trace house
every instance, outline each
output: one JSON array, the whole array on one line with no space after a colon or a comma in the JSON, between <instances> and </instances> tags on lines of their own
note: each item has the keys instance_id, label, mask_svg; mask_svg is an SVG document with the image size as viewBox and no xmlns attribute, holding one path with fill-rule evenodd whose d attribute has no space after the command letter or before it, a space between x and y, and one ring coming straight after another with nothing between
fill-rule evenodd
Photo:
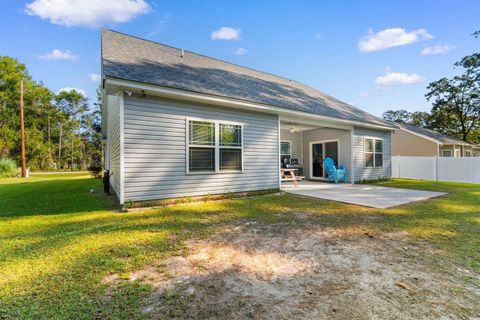
<instances>
[{"instance_id":1,"label":"house","mask_svg":"<svg viewBox=\"0 0 480 320\"><path fill-rule=\"evenodd\" d=\"M480 156L480 147L466 142L462 140L450 137L432 130L411 125L399 123L393 123L397 128L392 135L392 156L428 156L451 157L467 157Z\"/></svg>"},{"instance_id":2,"label":"house","mask_svg":"<svg viewBox=\"0 0 480 320\"><path fill-rule=\"evenodd\" d=\"M326 178L321 160L328 156L347 167L350 182L387 176L391 176L391 139L392 125L374 116L296 81L236 65L194 53L108 30L102 30L102 72L103 100L102 106L103 136L106 140L105 153L105 167L112 173L111 184L121 203L128 201L136 201L281 188L280 159L295 159L303 166L306 179L319 180Z\"/></svg>"}]
</instances>

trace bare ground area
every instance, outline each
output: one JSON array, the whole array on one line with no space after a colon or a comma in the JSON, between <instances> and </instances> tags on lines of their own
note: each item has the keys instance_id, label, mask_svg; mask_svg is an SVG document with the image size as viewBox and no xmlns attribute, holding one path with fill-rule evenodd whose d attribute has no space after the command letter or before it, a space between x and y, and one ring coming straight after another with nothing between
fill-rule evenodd
<instances>
[{"instance_id":1,"label":"bare ground area","mask_svg":"<svg viewBox=\"0 0 480 320\"><path fill-rule=\"evenodd\" d=\"M140 281L154 287L154 293L145 301L144 314L153 318L204 319L442 319L480 319L480 294L461 280L458 271L445 272L451 268L434 267L429 257L434 249L425 242L410 242L406 233L370 234L361 229L353 228L322 227L308 214L299 213L294 215L292 221L267 224L254 221L226 225L222 230L207 238L187 242L188 254L169 258L145 269L132 273L128 281ZM116 274L105 279L111 288L123 281Z\"/></svg>"}]
</instances>

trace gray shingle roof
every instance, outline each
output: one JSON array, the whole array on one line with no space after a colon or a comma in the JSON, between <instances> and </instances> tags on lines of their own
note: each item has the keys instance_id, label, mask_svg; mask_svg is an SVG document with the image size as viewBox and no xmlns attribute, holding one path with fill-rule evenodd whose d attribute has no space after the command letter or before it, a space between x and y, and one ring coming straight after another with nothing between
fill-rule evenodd
<instances>
[{"instance_id":1,"label":"gray shingle roof","mask_svg":"<svg viewBox=\"0 0 480 320\"><path fill-rule=\"evenodd\" d=\"M438 141L439 143L444 144L459 144L472 145L460 139L459 139L447 136L447 135L440 133L430 129L415 126L411 125L398 123L393 124L399 128L403 128L407 130L411 131L415 133L420 134Z\"/></svg>"},{"instance_id":2,"label":"gray shingle roof","mask_svg":"<svg viewBox=\"0 0 480 320\"><path fill-rule=\"evenodd\" d=\"M370 114L296 81L243 67L187 51L186 50L183 58L179 49L108 30L102 30L102 67L104 76L123 79L173 88L237 99L300 111L349 120L353 120L391 127L388 123Z\"/></svg>"}]
</instances>

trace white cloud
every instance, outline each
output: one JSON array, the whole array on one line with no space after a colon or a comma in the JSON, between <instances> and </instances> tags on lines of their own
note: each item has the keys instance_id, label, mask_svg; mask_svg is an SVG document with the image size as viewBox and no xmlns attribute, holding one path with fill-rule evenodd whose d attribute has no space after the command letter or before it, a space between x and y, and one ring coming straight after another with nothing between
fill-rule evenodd
<instances>
[{"instance_id":1,"label":"white cloud","mask_svg":"<svg viewBox=\"0 0 480 320\"><path fill-rule=\"evenodd\" d=\"M323 36L319 33L315 33L314 35L316 39L321 39L322 37Z\"/></svg>"},{"instance_id":2,"label":"white cloud","mask_svg":"<svg viewBox=\"0 0 480 320\"><path fill-rule=\"evenodd\" d=\"M101 75L97 74L90 73L89 76L90 81L93 82L100 82L101 78Z\"/></svg>"},{"instance_id":3,"label":"white cloud","mask_svg":"<svg viewBox=\"0 0 480 320\"><path fill-rule=\"evenodd\" d=\"M375 33L370 30L367 35L362 38L359 42L358 45L360 52L369 52L383 50L393 47L407 45L415 43L422 40L426 40L434 38L424 29L419 29L408 32L402 28L391 28Z\"/></svg>"},{"instance_id":4,"label":"white cloud","mask_svg":"<svg viewBox=\"0 0 480 320\"><path fill-rule=\"evenodd\" d=\"M85 97L87 97L87 94L85 90L77 88L71 87L66 87L61 89L56 93L59 93L63 91L70 92L74 90L78 92L84 96Z\"/></svg>"},{"instance_id":5,"label":"white cloud","mask_svg":"<svg viewBox=\"0 0 480 320\"><path fill-rule=\"evenodd\" d=\"M244 55L248 53L248 50L244 48L239 48L235 50L235 55Z\"/></svg>"},{"instance_id":6,"label":"white cloud","mask_svg":"<svg viewBox=\"0 0 480 320\"><path fill-rule=\"evenodd\" d=\"M143 0L111 0L107 1L91 0L35 0L26 5L25 11L30 15L37 16L43 19L49 20L51 23L61 25L72 26L100 27L105 25L123 23L130 21L138 15L147 13L151 11L150 5Z\"/></svg>"},{"instance_id":7,"label":"white cloud","mask_svg":"<svg viewBox=\"0 0 480 320\"><path fill-rule=\"evenodd\" d=\"M370 97L375 96L375 94L371 92L361 92L359 95L362 97Z\"/></svg>"},{"instance_id":8,"label":"white cloud","mask_svg":"<svg viewBox=\"0 0 480 320\"><path fill-rule=\"evenodd\" d=\"M384 75L386 76L381 76L377 77L375 81L377 85L384 86L401 85L414 84L423 81L425 78L414 73L410 74L404 73L388 72Z\"/></svg>"},{"instance_id":9,"label":"white cloud","mask_svg":"<svg viewBox=\"0 0 480 320\"><path fill-rule=\"evenodd\" d=\"M242 30L228 27L221 27L220 29L216 30L211 33L211 39L214 40L239 40L241 37L241 31Z\"/></svg>"},{"instance_id":10,"label":"white cloud","mask_svg":"<svg viewBox=\"0 0 480 320\"><path fill-rule=\"evenodd\" d=\"M426 55L443 54L447 53L456 47L452 45L448 45L444 44L446 45L439 45L431 46L424 48L421 52L422 55Z\"/></svg>"},{"instance_id":11,"label":"white cloud","mask_svg":"<svg viewBox=\"0 0 480 320\"><path fill-rule=\"evenodd\" d=\"M75 60L79 57L68 50L63 51L59 49L53 49L52 51L44 55L41 55L37 56L41 59L50 60Z\"/></svg>"}]
</instances>

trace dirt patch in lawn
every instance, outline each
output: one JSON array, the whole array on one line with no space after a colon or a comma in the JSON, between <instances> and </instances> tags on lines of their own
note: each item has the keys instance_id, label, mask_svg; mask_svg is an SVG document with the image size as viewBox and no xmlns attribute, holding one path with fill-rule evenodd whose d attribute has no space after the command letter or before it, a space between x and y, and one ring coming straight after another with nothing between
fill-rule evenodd
<instances>
[{"instance_id":1,"label":"dirt patch in lawn","mask_svg":"<svg viewBox=\"0 0 480 320\"><path fill-rule=\"evenodd\" d=\"M432 268L426 257L433 249L426 243L410 243L406 234L400 233L372 235L360 228L335 228L318 226L309 215L298 213L293 222L266 224L252 221L229 226L206 239L188 242L189 254L185 256L177 256L132 274L129 281L143 281L156 288L142 311L154 318L208 319L215 318L248 319L445 319L480 317L479 294L456 277ZM108 281L114 283L119 280L112 276Z\"/></svg>"}]
</instances>

